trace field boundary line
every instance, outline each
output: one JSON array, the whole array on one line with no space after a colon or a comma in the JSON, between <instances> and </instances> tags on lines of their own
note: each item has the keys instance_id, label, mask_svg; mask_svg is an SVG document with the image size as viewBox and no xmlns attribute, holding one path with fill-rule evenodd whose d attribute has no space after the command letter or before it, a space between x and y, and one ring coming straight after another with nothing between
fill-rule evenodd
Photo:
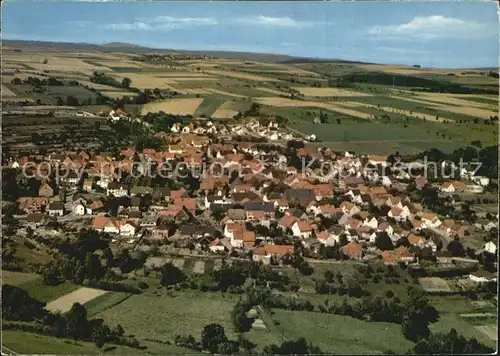
<instances>
[{"instance_id":1,"label":"field boundary line","mask_svg":"<svg viewBox=\"0 0 500 356\"><path fill-rule=\"evenodd\" d=\"M133 295L135 295L132 293L130 293L117 302L106 307L94 313L89 313L89 316L94 316L103 312L111 308L113 308L117 306L125 301ZM103 296L106 295L105 293Z\"/></svg>"}]
</instances>

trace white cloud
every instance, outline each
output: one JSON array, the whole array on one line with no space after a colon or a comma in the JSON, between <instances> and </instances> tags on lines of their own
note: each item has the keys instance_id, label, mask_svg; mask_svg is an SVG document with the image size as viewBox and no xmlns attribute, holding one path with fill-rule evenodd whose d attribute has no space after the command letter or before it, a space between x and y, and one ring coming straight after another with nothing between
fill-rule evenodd
<instances>
[{"instance_id":1,"label":"white cloud","mask_svg":"<svg viewBox=\"0 0 500 356\"><path fill-rule=\"evenodd\" d=\"M90 21L82 21L78 20L76 21L68 21L67 24L70 25L83 28L87 27L87 26L92 24L92 22Z\"/></svg>"},{"instance_id":2,"label":"white cloud","mask_svg":"<svg viewBox=\"0 0 500 356\"><path fill-rule=\"evenodd\" d=\"M202 18L177 18L169 16L158 16L150 21L154 23L166 24L189 25L217 25L219 22L215 19L210 17L208 18L200 17Z\"/></svg>"},{"instance_id":3,"label":"white cloud","mask_svg":"<svg viewBox=\"0 0 500 356\"><path fill-rule=\"evenodd\" d=\"M168 16L158 16L151 19L141 19L138 21L131 23L125 23L107 24L100 27L111 30L127 31L134 30L141 30L145 31L158 30L167 30L185 28L193 26L210 26L219 24L215 18L188 18L190 17L183 18L179 18Z\"/></svg>"},{"instance_id":4,"label":"white cloud","mask_svg":"<svg viewBox=\"0 0 500 356\"><path fill-rule=\"evenodd\" d=\"M125 31L135 30L148 31L153 30L152 26L146 23L142 22L136 22L132 23L120 23L103 25L102 28L110 30Z\"/></svg>"},{"instance_id":5,"label":"white cloud","mask_svg":"<svg viewBox=\"0 0 500 356\"><path fill-rule=\"evenodd\" d=\"M480 37L486 32L487 26L478 22L462 20L462 19L437 15L422 17L415 17L409 22L397 25L379 26L373 27L367 32L371 35L388 39L405 37L413 39L417 38L424 39L449 38Z\"/></svg>"},{"instance_id":6,"label":"white cloud","mask_svg":"<svg viewBox=\"0 0 500 356\"><path fill-rule=\"evenodd\" d=\"M289 17L272 17L260 15L259 16L249 17L245 17L239 18L232 20L232 23L244 25L257 26L279 27L284 28L301 28L311 26L315 24L319 24L319 22L299 21Z\"/></svg>"}]
</instances>

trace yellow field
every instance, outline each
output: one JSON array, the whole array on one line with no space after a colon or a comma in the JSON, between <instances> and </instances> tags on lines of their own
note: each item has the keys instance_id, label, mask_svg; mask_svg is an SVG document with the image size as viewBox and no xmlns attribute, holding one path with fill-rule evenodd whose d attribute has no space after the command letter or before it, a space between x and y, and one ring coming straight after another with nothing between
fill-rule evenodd
<instances>
[{"instance_id":1,"label":"yellow field","mask_svg":"<svg viewBox=\"0 0 500 356\"><path fill-rule=\"evenodd\" d=\"M76 58L56 57L49 56L49 57L44 57L39 61L24 61L23 63L36 70L41 72L45 71L66 72L68 73L77 72L83 73L87 75L91 75L95 71L99 71L108 72L112 70L106 67L95 66ZM43 64L43 60L47 58L48 62L47 64Z\"/></svg>"},{"instance_id":2,"label":"yellow field","mask_svg":"<svg viewBox=\"0 0 500 356\"><path fill-rule=\"evenodd\" d=\"M150 68L153 66L146 64L144 64L140 62L127 60L119 60L115 56L115 59L113 60L96 61L97 64L104 67L115 67L134 68Z\"/></svg>"},{"instance_id":3,"label":"yellow field","mask_svg":"<svg viewBox=\"0 0 500 356\"><path fill-rule=\"evenodd\" d=\"M264 87L256 87L255 89L259 90L260 91L269 93L277 95L288 95L288 93L286 92L282 92L278 90L273 89Z\"/></svg>"},{"instance_id":4,"label":"yellow field","mask_svg":"<svg viewBox=\"0 0 500 356\"><path fill-rule=\"evenodd\" d=\"M246 73L247 72L266 73L276 73L288 75L309 76L314 77L318 77L321 76L317 73L308 71L298 68L286 68L278 67L275 69L265 69L255 68L249 67L251 68L245 68ZM261 65L261 63L258 64Z\"/></svg>"},{"instance_id":5,"label":"yellow field","mask_svg":"<svg viewBox=\"0 0 500 356\"><path fill-rule=\"evenodd\" d=\"M466 100L467 97L463 98L457 94L430 93L419 93L418 96L426 100L442 103L448 105L452 104L453 105L458 105L468 107L473 107L485 109L486 108L496 109L497 105L490 104L478 102L470 100ZM480 95L475 97L481 97Z\"/></svg>"},{"instance_id":6,"label":"yellow field","mask_svg":"<svg viewBox=\"0 0 500 356\"><path fill-rule=\"evenodd\" d=\"M229 96L237 98L246 98L246 96L233 93L216 89L212 88L205 88L205 90L211 93L219 94L227 96Z\"/></svg>"},{"instance_id":7,"label":"yellow field","mask_svg":"<svg viewBox=\"0 0 500 356\"><path fill-rule=\"evenodd\" d=\"M54 300L46 304L46 309L52 312L56 312L58 311L63 313L70 310L74 303L78 303L83 304L88 302L96 298L101 295L108 293L107 291L84 287L83 287L76 290Z\"/></svg>"},{"instance_id":8,"label":"yellow field","mask_svg":"<svg viewBox=\"0 0 500 356\"><path fill-rule=\"evenodd\" d=\"M188 94L210 94L212 93L207 90L202 88L191 88L187 89L182 89Z\"/></svg>"},{"instance_id":9,"label":"yellow field","mask_svg":"<svg viewBox=\"0 0 500 356\"><path fill-rule=\"evenodd\" d=\"M453 113L462 114L480 118L487 119L491 116L498 115L498 108L494 105L465 100L458 98L456 94L426 93L419 93L414 97L398 97L398 99L415 102L428 105L436 109Z\"/></svg>"},{"instance_id":10,"label":"yellow field","mask_svg":"<svg viewBox=\"0 0 500 356\"><path fill-rule=\"evenodd\" d=\"M152 102L144 105L141 110L141 114L145 114L149 112L153 113L156 112L165 111L163 112L179 115L192 115L197 109L204 99L202 98L186 98L184 99L170 99L165 101L157 102Z\"/></svg>"},{"instance_id":11,"label":"yellow field","mask_svg":"<svg viewBox=\"0 0 500 356\"><path fill-rule=\"evenodd\" d=\"M17 63L2 62L2 69L5 70L25 69L25 67Z\"/></svg>"},{"instance_id":12,"label":"yellow field","mask_svg":"<svg viewBox=\"0 0 500 356\"><path fill-rule=\"evenodd\" d=\"M16 93L15 93L8 88L3 85L1 86L2 92L2 97L15 97L17 96Z\"/></svg>"},{"instance_id":13,"label":"yellow field","mask_svg":"<svg viewBox=\"0 0 500 356\"><path fill-rule=\"evenodd\" d=\"M2 270L1 273L1 284L7 284L15 286L19 286L25 283L41 278L41 276L33 273L29 273L19 272L14 271Z\"/></svg>"},{"instance_id":14,"label":"yellow field","mask_svg":"<svg viewBox=\"0 0 500 356\"><path fill-rule=\"evenodd\" d=\"M206 73L212 74L214 75L231 77L239 79L243 79L255 81L279 82L280 80L273 78L255 75L248 74L239 72L235 72L218 70L207 70Z\"/></svg>"},{"instance_id":15,"label":"yellow field","mask_svg":"<svg viewBox=\"0 0 500 356\"><path fill-rule=\"evenodd\" d=\"M226 101L212 114L212 118L217 119L228 119L232 118L238 114L238 111L233 109L232 107L233 103L230 101Z\"/></svg>"},{"instance_id":16,"label":"yellow field","mask_svg":"<svg viewBox=\"0 0 500 356\"><path fill-rule=\"evenodd\" d=\"M296 90L302 93L303 95L313 97L330 97L337 96L341 97L346 96L372 96L369 94L353 91L337 88L327 88L305 87L292 87Z\"/></svg>"}]
</instances>

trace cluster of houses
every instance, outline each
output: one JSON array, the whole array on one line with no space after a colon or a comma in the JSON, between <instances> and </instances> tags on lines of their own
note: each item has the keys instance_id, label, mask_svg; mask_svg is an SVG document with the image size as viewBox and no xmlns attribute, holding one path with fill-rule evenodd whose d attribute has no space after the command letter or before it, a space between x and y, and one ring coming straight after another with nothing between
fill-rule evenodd
<instances>
[{"instance_id":1,"label":"cluster of houses","mask_svg":"<svg viewBox=\"0 0 500 356\"><path fill-rule=\"evenodd\" d=\"M195 236L209 239L209 250L216 253L232 250L253 251L252 259L268 263L274 258L283 259L295 251L293 243L300 241L304 247L317 252L323 247L340 246L340 251L349 259L379 258L386 263L411 262L416 260L419 250L434 254L438 251L437 241L421 233L426 229L432 229L447 237L466 239L474 228L464 222L440 217L402 193L412 178L402 170L391 176L381 175L376 166L388 166L388 156L359 156L348 152L339 155L328 149L307 145L296 150L297 157L313 159L320 163L328 162L330 169L326 175L318 167L305 169L288 165L289 158L275 147L265 148L254 142L212 143L223 127L208 121L201 125L173 125L170 133L160 132L155 134L168 142L166 150L145 149L141 151L130 148L122 150L118 156L107 153L86 151L50 153L46 155L30 155L11 159L10 167L20 169L29 162L33 163L27 171L39 180L38 196L19 198L19 208L30 216L92 216L91 228L129 239L163 239L181 235L183 226L197 225L202 231ZM183 187L175 189L121 178L120 172L147 171L151 166L158 169L181 161L188 167L200 169L199 188ZM288 139L277 131L278 123L272 118L265 126L253 119L245 125L233 125L227 134L237 135L249 131L266 136L271 133L278 135L276 139ZM438 188L445 192L463 191L468 186L461 181L448 181ZM381 251L376 246L377 239L385 234L397 248ZM67 174L42 176L47 169L47 162L53 167L65 167ZM280 231L279 236L288 238L289 244L280 244L266 233L270 228ZM414 179L416 189L422 189L429 182L421 177ZM68 188L79 191L67 199L64 193ZM372 171L364 169L367 163L375 167ZM217 169L203 169L205 163ZM480 179L479 185L490 183ZM230 172L240 172L235 178ZM220 233L213 236L214 227ZM195 235L183 235L187 240ZM110 201L115 202L115 210L111 206ZM268 229L257 229L258 224ZM121 115L116 110L113 115Z\"/></svg>"}]
</instances>

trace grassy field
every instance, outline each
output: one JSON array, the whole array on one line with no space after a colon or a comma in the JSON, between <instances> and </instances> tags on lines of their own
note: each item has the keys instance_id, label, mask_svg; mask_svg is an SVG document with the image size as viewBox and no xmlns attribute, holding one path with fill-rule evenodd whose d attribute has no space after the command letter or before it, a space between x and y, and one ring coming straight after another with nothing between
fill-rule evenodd
<instances>
[{"instance_id":1,"label":"grassy field","mask_svg":"<svg viewBox=\"0 0 500 356\"><path fill-rule=\"evenodd\" d=\"M14 351L20 354L32 354L87 355L111 354L122 355L134 355L146 353L155 355L174 354L199 354L194 351L172 345L168 345L149 342L144 342L140 345L146 347L145 351L139 350L124 346L106 344L100 349L92 343L58 338L49 336L10 330L4 330L2 333L2 344Z\"/></svg>"},{"instance_id":2,"label":"grassy field","mask_svg":"<svg viewBox=\"0 0 500 356\"><path fill-rule=\"evenodd\" d=\"M134 295L114 307L97 314L95 316L104 319L109 325L121 324L125 330L130 330L140 339L148 339L173 342L176 335L192 335L199 340L203 326L212 323L218 323L225 327L227 337L235 337L230 319L230 313L236 301L237 296L229 294L211 293L204 293L193 291L168 292L163 289L156 290L158 295Z\"/></svg>"},{"instance_id":3,"label":"grassy field","mask_svg":"<svg viewBox=\"0 0 500 356\"><path fill-rule=\"evenodd\" d=\"M389 323L383 323L367 322L349 317L311 312L304 312L281 310L273 310L272 319L278 323L277 327L285 339L294 339L299 335L320 348L324 351L337 354L380 354L389 349L397 353L406 353L414 344L410 341L405 339L401 332L400 325Z\"/></svg>"},{"instance_id":4,"label":"grassy field","mask_svg":"<svg viewBox=\"0 0 500 356\"><path fill-rule=\"evenodd\" d=\"M2 279L1 283L3 284L7 284L15 286L19 286L25 284L25 283L29 283L41 278L41 276L33 273L27 273L2 270Z\"/></svg>"},{"instance_id":5,"label":"grassy field","mask_svg":"<svg viewBox=\"0 0 500 356\"><path fill-rule=\"evenodd\" d=\"M91 99L95 101L95 94L85 88L78 86L42 86L46 91L42 93L37 93L33 92L33 86L26 84L17 85L9 84L4 85L20 96L23 97L29 98L35 101L39 98L44 105L56 105L58 95L65 103L67 96L74 96L80 101Z\"/></svg>"},{"instance_id":6,"label":"grassy field","mask_svg":"<svg viewBox=\"0 0 500 356\"><path fill-rule=\"evenodd\" d=\"M342 118L329 113L329 123L319 124L311 123L317 111L312 111L312 115L303 111L299 118L286 125L292 129L309 134L315 134L318 140L322 141L321 144L336 150L352 150L356 152L383 153L392 153L397 151L409 154L417 153L426 149L435 148L448 152L467 145L474 140L480 140L484 146L497 144L496 131L485 125L472 123L450 124L409 120L405 122L399 122L394 119L394 113L389 123L382 120L364 121ZM339 125L337 121L337 117L341 120Z\"/></svg>"},{"instance_id":7,"label":"grassy field","mask_svg":"<svg viewBox=\"0 0 500 356\"><path fill-rule=\"evenodd\" d=\"M207 117L211 117L212 115L217 109L224 101L223 99L217 98L213 96L208 96L204 98L203 102L199 105L194 114L195 117L198 117L204 115Z\"/></svg>"},{"instance_id":8,"label":"grassy field","mask_svg":"<svg viewBox=\"0 0 500 356\"><path fill-rule=\"evenodd\" d=\"M37 278L39 279L32 280L22 284L18 285L19 288L26 290L31 297L44 302L49 302L58 298L73 291L80 286L67 282L65 282L59 285L55 286L48 286L44 284L42 278Z\"/></svg>"},{"instance_id":9,"label":"grassy field","mask_svg":"<svg viewBox=\"0 0 500 356\"><path fill-rule=\"evenodd\" d=\"M116 292L109 292L95 298L84 304L85 308L87 309L87 313L89 317L91 317L108 309L124 301L132 295L128 293Z\"/></svg>"},{"instance_id":10,"label":"grassy field","mask_svg":"<svg viewBox=\"0 0 500 356\"><path fill-rule=\"evenodd\" d=\"M475 337L480 342L492 347L494 347L496 343L478 329L473 319L469 320L459 315L463 314L489 312L496 313L496 308L492 305L488 305L482 308L474 304L468 299L461 296L454 295L452 296L448 296L430 297L431 304L435 306L438 311L440 316L438 321L430 325L431 332L448 332L451 328L455 328L459 334L469 338Z\"/></svg>"}]
</instances>

